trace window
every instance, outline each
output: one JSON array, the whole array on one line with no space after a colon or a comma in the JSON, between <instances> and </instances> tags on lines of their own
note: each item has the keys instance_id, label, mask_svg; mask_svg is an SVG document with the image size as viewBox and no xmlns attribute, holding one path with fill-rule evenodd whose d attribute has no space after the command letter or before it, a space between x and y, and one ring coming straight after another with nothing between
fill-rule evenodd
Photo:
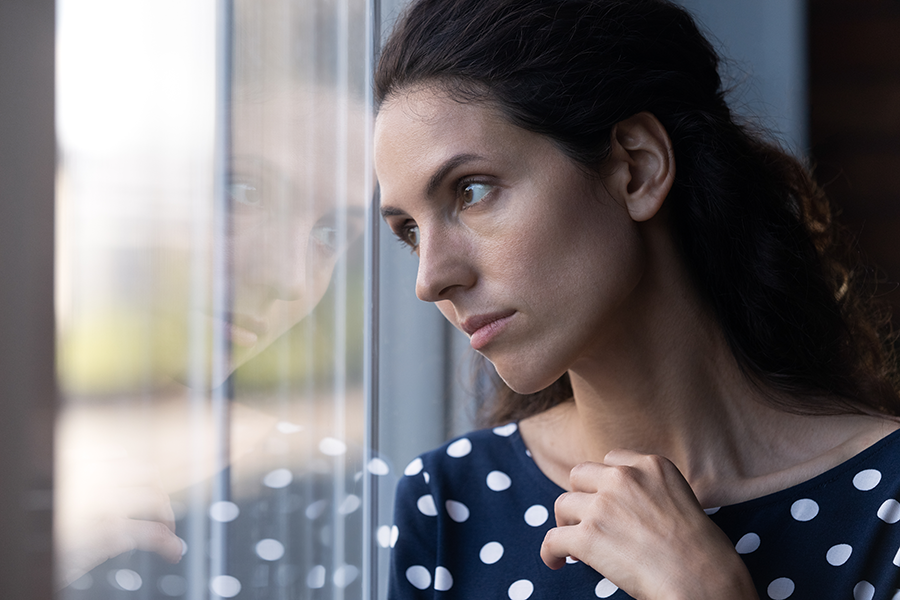
<instances>
[{"instance_id":1,"label":"window","mask_svg":"<svg viewBox=\"0 0 900 600\"><path fill-rule=\"evenodd\" d=\"M57 550L63 600L117 598L127 592L154 598L360 598L363 594L365 452L364 365L364 228L373 185L367 153L371 7L361 0L292 2L60 1L58 7L58 128L60 155L57 189L57 346L61 401L56 435ZM155 538L160 523L174 525L174 533Z\"/></svg>"},{"instance_id":2,"label":"window","mask_svg":"<svg viewBox=\"0 0 900 600\"><path fill-rule=\"evenodd\" d=\"M416 262L394 244L371 209L374 186L368 153L371 116L369 75L376 41L403 4L401 0L196 0L58 0L56 7L57 111L55 349L51 330L52 142L53 2L33 0L27 3L0 3L0 106L3 188L0 270L0 396L3 400L0 518L3 528L4 598L48 597L49 579L50 454L54 351L59 400L55 423L57 598L383 598L392 533L391 503L396 480L412 457L467 428L465 339L412 294ZM174 547L135 533L146 549L132 550L114 532L174 520L179 564L168 564L156 551L171 553ZM769 63L788 64L788 73L772 78L766 60L751 76L802 83L799 50L790 44ZM695 1L695 9L708 12L710 26L739 21L743 31L755 31L731 4ZM775 23L768 2L748 20ZM779 99L763 89L772 113L781 113ZM804 91L795 87L785 94L794 107ZM797 1L782 10L796 21ZM737 40L725 27L720 37Z\"/></svg>"}]
</instances>

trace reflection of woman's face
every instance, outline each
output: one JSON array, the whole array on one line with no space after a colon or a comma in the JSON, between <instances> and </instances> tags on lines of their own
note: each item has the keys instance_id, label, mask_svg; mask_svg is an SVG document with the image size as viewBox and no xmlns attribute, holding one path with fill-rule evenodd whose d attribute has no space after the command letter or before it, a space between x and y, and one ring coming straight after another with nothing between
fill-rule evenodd
<instances>
[{"instance_id":1,"label":"reflection of woman's face","mask_svg":"<svg viewBox=\"0 0 900 600\"><path fill-rule=\"evenodd\" d=\"M255 355L305 317L318 304L327 289L336 260L361 231L364 167L362 150L348 152L349 143L341 143L336 134L339 116L333 94L285 90L262 101L235 101L233 119L233 150L230 171L230 213L228 242L224 250L231 275L231 310L197 307L231 344L231 362L225 375ZM351 111L348 130L362 132L362 111Z\"/></svg>"},{"instance_id":2,"label":"reflection of woman's face","mask_svg":"<svg viewBox=\"0 0 900 600\"><path fill-rule=\"evenodd\" d=\"M511 125L486 103L461 103L426 89L399 94L381 108L375 127L375 165L381 189L382 213L395 234L415 247L419 260L416 290L420 299L435 302L450 322L471 336L471 345L494 363L499 373L514 390L526 393L542 389L597 349L608 329L619 327L627 310L627 299L640 280L643 265L640 239L628 212L607 193L600 181L586 177L549 139Z\"/></svg>"}]
</instances>

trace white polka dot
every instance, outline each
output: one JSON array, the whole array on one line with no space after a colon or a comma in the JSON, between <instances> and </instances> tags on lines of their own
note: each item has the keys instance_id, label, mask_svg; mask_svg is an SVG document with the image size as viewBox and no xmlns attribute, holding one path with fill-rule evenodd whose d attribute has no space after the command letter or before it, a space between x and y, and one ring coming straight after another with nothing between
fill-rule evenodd
<instances>
[{"instance_id":1,"label":"white polka dot","mask_svg":"<svg viewBox=\"0 0 900 600\"><path fill-rule=\"evenodd\" d=\"M115 582L123 589L129 591L135 591L140 589L142 585L142 579L138 573L130 569L118 569L115 573Z\"/></svg>"},{"instance_id":2,"label":"white polka dot","mask_svg":"<svg viewBox=\"0 0 900 600\"><path fill-rule=\"evenodd\" d=\"M430 481L430 476L428 472L423 471L423 475L425 483L428 484Z\"/></svg>"},{"instance_id":3,"label":"white polka dot","mask_svg":"<svg viewBox=\"0 0 900 600\"><path fill-rule=\"evenodd\" d=\"M184 595L187 590L187 582L183 576L169 574L171 575L165 575L160 578L157 585L160 591L166 596L175 597Z\"/></svg>"},{"instance_id":4,"label":"white polka dot","mask_svg":"<svg viewBox=\"0 0 900 600\"><path fill-rule=\"evenodd\" d=\"M895 566L900 567L900 550L899 548L892 561L892 562Z\"/></svg>"},{"instance_id":5,"label":"white polka dot","mask_svg":"<svg viewBox=\"0 0 900 600\"><path fill-rule=\"evenodd\" d=\"M759 548L760 544L760 539L758 535L752 532L746 534L739 539L735 546L735 550L740 554L748 554L753 552Z\"/></svg>"},{"instance_id":6,"label":"white polka dot","mask_svg":"<svg viewBox=\"0 0 900 600\"><path fill-rule=\"evenodd\" d=\"M378 543L381 547L386 549L390 547L391 537L391 529L388 525L383 525L378 528L376 534L376 538Z\"/></svg>"},{"instance_id":7,"label":"white polka dot","mask_svg":"<svg viewBox=\"0 0 900 600\"><path fill-rule=\"evenodd\" d=\"M437 516L438 513L433 496L429 494L421 496L417 501L417 507L421 513L427 516Z\"/></svg>"},{"instance_id":8,"label":"white polka dot","mask_svg":"<svg viewBox=\"0 0 900 600\"><path fill-rule=\"evenodd\" d=\"M469 439L465 438L462 438L450 444L447 449L447 454L452 457L457 458L463 457L469 454L472 449L472 445Z\"/></svg>"},{"instance_id":9,"label":"white polka dot","mask_svg":"<svg viewBox=\"0 0 900 600\"><path fill-rule=\"evenodd\" d=\"M511 478L506 474L500 471L493 471L488 474L486 480L487 486L492 490L498 492L508 489L511 485Z\"/></svg>"},{"instance_id":10,"label":"white polka dot","mask_svg":"<svg viewBox=\"0 0 900 600\"><path fill-rule=\"evenodd\" d=\"M504 552L504 547L499 542L493 541L484 545L479 552L479 557L484 564L494 564L501 559Z\"/></svg>"},{"instance_id":11,"label":"white polka dot","mask_svg":"<svg viewBox=\"0 0 900 600\"><path fill-rule=\"evenodd\" d=\"M853 484L859 491L868 491L876 487L879 483L882 477L880 471L873 469L867 469L856 474L853 479Z\"/></svg>"},{"instance_id":12,"label":"white polka dot","mask_svg":"<svg viewBox=\"0 0 900 600\"><path fill-rule=\"evenodd\" d=\"M382 476L386 475L390 473L390 469L387 463L382 459L377 457L370 460L367 466L367 470L374 475L378 476Z\"/></svg>"},{"instance_id":13,"label":"white polka dot","mask_svg":"<svg viewBox=\"0 0 900 600\"><path fill-rule=\"evenodd\" d=\"M845 544L838 544L833 546L826 552L826 561L833 566L841 566L848 560L852 552L852 546Z\"/></svg>"},{"instance_id":14,"label":"white polka dot","mask_svg":"<svg viewBox=\"0 0 900 600\"><path fill-rule=\"evenodd\" d=\"M268 473L263 480L263 484L267 487L277 489L286 487L292 482L293 478L291 471L285 468L279 468Z\"/></svg>"},{"instance_id":15,"label":"white polka dot","mask_svg":"<svg viewBox=\"0 0 900 600\"><path fill-rule=\"evenodd\" d=\"M352 513L360 507L361 503L361 499L357 496L353 494L348 494L338 508L338 512L342 515L347 515Z\"/></svg>"},{"instance_id":16,"label":"white polka dot","mask_svg":"<svg viewBox=\"0 0 900 600\"><path fill-rule=\"evenodd\" d=\"M279 432L285 434L291 434L296 433L302 431L303 427L299 425L286 421L281 421L277 423L276 427Z\"/></svg>"},{"instance_id":17,"label":"white polka dot","mask_svg":"<svg viewBox=\"0 0 900 600\"><path fill-rule=\"evenodd\" d=\"M499 436L506 437L512 435L517 429L517 425L515 422L493 428L493 433Z\"/></svg>"},{"instance_id":18,"label":"white polka dot","mask_svg":"<svg viewBox=\"0 0 900 600\"><path fill-rule=\"evenodd\" d=\"M396 544L398 540L399 534L399 529L395 524L391 529L390 547L393 548Z\"/></svg>"},{"instance_id":19,"label":"white polka dot","mask_svg":"<svg viewBox=\"0 0 900 600\"><path fill-rule=\"evenodd\" d=\"M865 580L861 581L854 587L853 592L854 600L872 600L875 593L875 587L870 583Z\"/></svg>"},{"instance_id":20,"label":"white polka dot","mask_svg":"<svg viewBox=\"0 0 900 600\"><path fill-rule=\"evenodd\" d=\"M894 595L892 598L892 600L900 600L900 590L898 590Z\"/></svg>"},{"instance_id":21,"label":"white polka dot","mask_svg":"<svg viewBox=\"0 0 900 600\"><path fill-rule=\"evenodd\" d=\"M231 598L237 595L240 591L242 586L238 579L228 575L221 575L213 578L210 583L210 588L213 593L223 597L224 598Z\"/></svg>"},{"instance_id":22,"label":"white polka dot","mask_svg":"<svg viewBox=\"0 0 900 600\"><path fill-rule=\"evenodd\" d=\"M712 508L703 509L706 514L708 515L712 515L719 511L721 507L710 507Z\"/></svg>"},{"instance_id":23,"label":"white polka dot","mask_svg":"<svg viewBox=\"0 0 900 600\"><path fill-rule=\"evenodd\" d=\"M282 543L274 539L267 538L260 541L256 544L255 549L257 555L264 560L273 561L280 559L284 555L285 551L284 547Z\"/></svg>"},{"instance_id":24,"label":"white polka dot","mask_svg":"<svg viewBox=\"0 0 900 600\"><path fill-rule=\"evenodd\" d=\"M345 564L338 567L335 571L332 579L335 586L342 589L345 588L355 580L359 574L359 569L353 565Z\"/></svg>"},{"instance_id":25,"label":"white polka dot","mask_svg":"<svg viewBox=\"0 0 900 600\"><path fill-rule=\"evenodd\" d=\"M877 516L882 520L888 523L892 524L900 521L900 502L893 499L887 499L880 507L877 512Z\"/></svg>"},{"instance_id":26,"label":"white polka dot","mask_svg":"<svg viewBox=\"0 0 900 600\"><path fill-rule=\"evenodd\" d=\"M238 506L232 502L226 501L220 501L212 504L209 510L209 514L212 519L219 522L230 522L237 518L240 512Z\"/></svg>"},{"instance_id":27,"label":"white polka dot","mask_svg":"<svg viewBox=\"0 0 900 600\"><path fill-rule=\"evenodd\" d=\"M453 586L453 579L451 573L445 568L441 566L438 566L435 571L434 584L435 591L447 591Z\"/></svg>"},{"instance_id":28,"label":"white polka dot","mask_svg":"<svg viewBox=\"0 0 900 600\"><path fill-rule=\"evenodd\" d=\"M527 509L524 515L524 518L527 524L533 527L537 527L542 525L547 521L549 514L548 510L543 505L533 505Z\"/></svg>"},{"instance_id":29,"label":"white polka dot","mask_svg":"<svg viewBox=\"0 0 900 600\"><path fill-rule=\"evenodd\" d=\"M431 586L431 576L428 570L424 567L419 565L409 567L406 571L406 578L413 586L423 591Z\"/></svg>"},{"instance_id":30,"label":"white polka dot","mask_svg":"<svg viewBox=\"0 0 900 600\"><path fill-rule=\"evenodd\" d=\"M530 450L526 449L525 454L530 458L532 458L532 454Z\"/></svg>"},{"instance_id":31,"label":"white polka dot","mask_svg":"<svg viewBox=\"0 0 900 600\"><path fill-rule=\"evenodd\" d=\"M314 589L319 589L324 586L326 577L326 568L322 565L315 565L309 572L306 579L307 587Z\"/></svg>"},{"instance_id":32,"label":"white polka dot","mask_svg":"<svg viewBox=\"0 0 900 600\"><path fill-rule=\"evenodd\" d=\"M187 542L183 539L179 537L179 541L180 541L182 546L181 551L181 556L185 556L188 550L188 546Z\"/></svg>"},{"instance_id":33,"label":"white polka dot","mask_svg":"<svg viewBox=\"0 0 900 600\"><path fill-rule=\"evenodd\" d=\"M578 560L570 556L567 556L566 559L566 563L569 564L575 564L581 561Z\"/></svg>"},{"instance_id":34,"label":"white polka dot","mask_svg":"<svg viewBox=\"0 0 900 600\"><path fill-rule=\"evenodd\" d=\"M422 471L423 467L423 463L421 458L416 458L407 465L404 471L404 475L409 476L413 476L417 474Z\"/></svg>"},{"instance_id":35,"label":"white polka dot","mask_svg":"<svg viewBox=\"0 0 900 600\"><path fill-rule=\"evenodd\" d=\"M306 508L305 513L306 517L311 520L314 520L320 517L324 512L327 507L327 500L319 500L312 503Z\"/></svg>"},{"instance_id":36,"label":"white polka dot","mask_svg":"<svg viewBox=\"0 0 900 600\"><path fill-rule=\"evenodd\" d=\"M618 587L606 578L602 578L595 588L595 595L599 598L608 598L618 590Z\"/></svg>"},{"instance_id":37,"label":"white polka dot","mask_svg":"<svg viewBox=\"0 0 900 600\"><path fill-rule=\"evenodd\" d=\"M508 595L511 600L526 600L532 595L534 588L532 582L526 579L522 579L513 583L508 590Z\"/></svg>"},{"instance_id":38,"label":"white polka dot","mask_svg":"<svg viewBox=\"0 0 900 600\"><path fill-rule=\"evenodd\" d=\"M333 437L324 437L319 444L319 449L321 453L330 456L339 456L345 454L347 450L346 443Z\"/></svg>"},{"instance_id":39,"label":"white polka dot","mask_svg":"<svg viewBox=\"0 0 900 600\"><path fill-rule=\"evenodd\" d=\"M466 521L470 515L469 508L462 503L452 500L447 500L445 503L446 510L451 519L459 523Z\"/></svg>"},{"instance_id":40,"label":"white polka dot","mask_svg":"<svg viewBox=\"0 0 900 600\"><path fill-rule=\"evenodd\" d=\"M798 500L792 504L790 511L794 519L802 522L809 521L816 517L819 511L819 505L814 501L808 498Z\"/></svg>"},{"instance_id":41,"label":"white polka dot","mask_svg":"<svg viewBox=\"0 0 900 600\"><path fill-rule=\"evenodd\" d=\"M770 583L767 589L768 596L773 600L783 600L791 596L794 591L795 586L792 580L788 578L778 578Z\"/></svg>"}]
</instances>

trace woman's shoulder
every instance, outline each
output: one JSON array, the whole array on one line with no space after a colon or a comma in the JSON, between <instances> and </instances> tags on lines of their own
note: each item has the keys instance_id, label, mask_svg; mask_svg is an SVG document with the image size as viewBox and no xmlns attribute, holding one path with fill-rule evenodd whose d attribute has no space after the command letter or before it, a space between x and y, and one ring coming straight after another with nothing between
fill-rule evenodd
<instances>
[{"instance_id":1,"label":"woman's shoulder","mask_svg":"<svg viewBox=\"0 0 900 600\"><path fill-rule=\"evenodd\" d=\"M469 432L417 457L406 466L397 487L397 501L402 504L427 495L439 504L445 500L461 501L465 503L502 502L508 507L522 505L524 510L537 502L551 508L560 490L544 476L535 464L521 437L516 423L509 423L501 426Z\"/></svg>"},{"instance_id":2,"label":"woman's shoulder","mask_svg":"<svg viewBox=\"0 0 900 600\"><path fill-rule=\"evenodd\" d=\"M510 422L505 425L472 431L452 439L444 444L413 459L404 470L404 476L415 476L421 473L439 473L470 472L476 468L490 466L496 467L507 466L515 466L518 461L517 453L527 457L527 451L518 432L518 423Z\"/></svg>"}]
</instances>

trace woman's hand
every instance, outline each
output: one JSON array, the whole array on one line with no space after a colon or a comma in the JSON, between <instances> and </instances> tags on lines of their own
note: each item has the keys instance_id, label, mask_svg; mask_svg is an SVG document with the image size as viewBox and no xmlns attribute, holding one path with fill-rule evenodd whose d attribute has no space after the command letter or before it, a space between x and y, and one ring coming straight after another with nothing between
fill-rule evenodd
<instances>
[{"instance_id":1,"label":"woman's hand","mask_svg":"<svg viewBox=\"0 0 900 600\"><path fill-rule=\"evenodd\" d=\"M616 449L605 456L604 463L582 463L570 472L570 485L573 491L561 495L555 503L557 527L547 533L541 549L542 560L552 569L564 567L568 555L588 564L630 595L640 600L707 599L758 599L755 588L742 561L725 535L704 513L690 487L675 465L665 458Z\"/></svg>"},{"instance_id":2,"label":"woman's hand","mask_svg":"<svg viewBox=\"0 0 900 600\"><path fill-rule=\"evenodd\" d=\"M162 488L157 471L152 465L121 457L110 460L78 460L66 461L65 468L61 469L59 502L54 525L56 530L57 587L64 587L107 560L125 552L137 549L155 552L170 563L178 563L182 554L182 542L175 534L175 516L168 496Z\"/></svg>"}]
</instances>

